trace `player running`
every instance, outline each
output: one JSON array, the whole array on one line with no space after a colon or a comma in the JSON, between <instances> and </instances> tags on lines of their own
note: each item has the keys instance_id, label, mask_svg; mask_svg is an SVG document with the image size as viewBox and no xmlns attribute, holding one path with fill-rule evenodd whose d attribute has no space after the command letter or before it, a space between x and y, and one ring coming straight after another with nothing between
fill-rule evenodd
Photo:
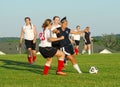
<instances>
[{"instance_id":1,"label":"player running","mask_svg":"<svg viewBox=\"0 0 120 87\"><path fill-rule=\"evenodd\" d=\"M74 52L73 47L71 43L69 38L69 34L81 34L81 32L77 32L72 30L67 27L68 23L68 20L67 22L66 17L64 17L61 21L61 27L60 27L53 31L57 33L57 37L65 36L64 37L64 39L60 41L60 46L62 51L65 53L67 59L68 58L70 60L73 65L73 66L77 71L78 73L82 73L78 65L74 56Z\"/></svg>"},{"instance_id":2,"label":"player running","mask_svg":"<svg viewBox=\"0 0 120 87\"><path fill-rule=\"evenodd\" d=\"M25 19L25 25L22 27L20 39L19 47L21 47L22 43L23 36L24 38L27 51L27 56L29 64L35 63L36 59L36 45L37 31L35 25L31 24L31 20L30 17L25 17L24 21Z\"/></svg>"},{"instance_id":3,"label":"player running","mask_svg":"<svg viewBox=\"0 0 120 87\"><path fill-rule=\"evenodd\" d=\"M72 35L75 42L75 46L74 51L77 56L79 53L79 47L81 35L79 34L75 35L77 34L74 34ZM80 26L79 25L77 26L76 27L75 31L79 32L80 30Z\"/></svg>"},{"instance_id":4,"label":"player running","mask_svg":"<svg viewBox=\"0 0 120 87\"><path fill-rule=\"evenodd\" d=\"M60 17L58 16L54 16L53 18L53 22L51 30L51 36L55 38L57 38L57 37L56 33L53 33L52 31L57 28L60 27ZM59 43L59 41L56 41L52 42L52 47L55 47L59 49L60 48Z\"/></svg>"},{"instance_id":5,"label":"player running","mask_svg":"<svg viewBox=\"0 0 120 87\"><path fill-rule=\"evenodd\" d=\"M62 72L62 70L64 67L64 58L65 56L63 52L54 47L52 47L52 43L51 42L62 40L64 39L64 36L58 37L60 38L55 38L51 37L51 30L50 30L52 27L52 21L50 19L46 19L43 24L42 26L43 30L43 33L40 33L40 39L41 41L39 45L39 50L43 57L47 59L47 60L44 67L43 75L47 75L51 64L52 62L52 58L54 55L57 56L58 60L58 65L57 72L55 72L59 75L66 75L66 73Z\"/></svg>"}]
</instances>

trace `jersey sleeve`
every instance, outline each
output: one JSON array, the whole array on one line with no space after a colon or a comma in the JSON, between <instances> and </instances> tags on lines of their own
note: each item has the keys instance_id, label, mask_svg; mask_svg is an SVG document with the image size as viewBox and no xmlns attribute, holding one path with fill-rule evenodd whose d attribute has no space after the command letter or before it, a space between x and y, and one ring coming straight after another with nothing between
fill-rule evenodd
<instances>
[{"instance_id":1,"label":"jersey sleeve","mask_svg":"<svg viewBox=\"0 0 120 87\"><path fill-rule=\"evenodd\" d=\"M47 40L50 36L51 38L51 34L50 30L46 30L45 32L45 36Z\"/></svg>"}]
</instances>

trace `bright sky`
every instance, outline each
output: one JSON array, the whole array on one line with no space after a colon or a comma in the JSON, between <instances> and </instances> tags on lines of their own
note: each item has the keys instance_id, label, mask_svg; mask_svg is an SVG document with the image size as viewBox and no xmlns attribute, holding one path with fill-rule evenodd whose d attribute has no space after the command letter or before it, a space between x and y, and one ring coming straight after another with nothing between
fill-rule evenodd
<instances>
[{"instance_id":1,"label":"bright sky","mask_svg":"<svg viewBox=\"0 0 120 87\"><path fill-rule=\"evenodd\" d=\"M19 37L20 35L22 25L23 26L25 17L28 16L31 18L31 22L37 27L37 31L39 32L42 30L41 26L44 20L48 18L52 19L54 15L55 16L60 16L60 18L67 16L68 21L69 23L68 27L72 29L75 29L76 25L80 25L81 27L81 29L83 29L87 26L89 26L91 30L92 35L95 36L105 34L109 34L113 33L116 34L120 34L120 0L0 0L0 37Z\"/></svg>"}]
</instances>

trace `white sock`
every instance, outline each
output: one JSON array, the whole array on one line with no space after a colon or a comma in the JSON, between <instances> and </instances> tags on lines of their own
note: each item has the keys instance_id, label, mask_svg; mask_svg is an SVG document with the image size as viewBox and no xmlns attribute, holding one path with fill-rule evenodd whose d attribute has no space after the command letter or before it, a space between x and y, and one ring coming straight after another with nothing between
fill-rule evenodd
<instances>
[{"instance_id":1,"label":"white sock","mask_svg":"<svg viewBox=\"0 0 120 87\"><path fill-rule=\"evenodd\" d=\"M83 54L87 51L84 50L82 50L82 54Z\"/></svg>"},{"instance_id":2,"label":"white sock","mask_svg":"<svg viewBox=\"0 0 120 87\"><path fill-rule=\"evenodd\" d=\"M88 54L90 55L91 54L91 50L88 50Z\"/></svg>"},{"instance_id":3,"label":"white sock","mask_svg":"<svg viewBox=\"0 0 120 87\"><path fill-rule=\"evenodd\" d=\"M79 64L74 64L73 66L77 71L78 73L82 73L78 65Z\"/></svg>"}]
</instances>

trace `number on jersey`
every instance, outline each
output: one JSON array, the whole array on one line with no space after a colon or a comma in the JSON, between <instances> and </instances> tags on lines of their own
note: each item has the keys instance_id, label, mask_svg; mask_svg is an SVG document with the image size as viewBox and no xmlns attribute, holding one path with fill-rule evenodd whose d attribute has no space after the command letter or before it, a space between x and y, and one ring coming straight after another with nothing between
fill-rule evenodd
<instances>
[{"instance_id":1,"label":"number on jersey","mask_svg":"<svg viewBox=\"0 0 120 87\"><path fill-rule=\"evenodd\" d=\"M43 32L42 31L39 35L39 37L41 41L45 40L45 37Z\"/></svg>"}]
</instances>

